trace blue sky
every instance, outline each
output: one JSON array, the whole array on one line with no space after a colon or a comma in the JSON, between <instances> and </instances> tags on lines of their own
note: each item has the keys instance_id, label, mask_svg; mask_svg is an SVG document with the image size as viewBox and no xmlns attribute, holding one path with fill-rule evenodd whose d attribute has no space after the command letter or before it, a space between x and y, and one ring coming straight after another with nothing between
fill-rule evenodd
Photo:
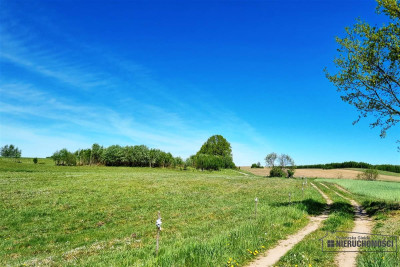
<instances>
[{"instance_id":1,"label":"blue sky","mask_svg":"<svg viewBox=\"0 0 400 267\"><path fill-rule=\"evenodd\" d=\"M113 144L128 145L142 144L172 152L176 156L186 157L196 152L210 135L221 134L232 144L234 160L237 165L248 165L260 161L271 151L290 154L298 164L337 162L352 160L378 164L383 163L400 164L400 156L395 143L400 134L399 127L390 129L385 139L379 138L379 129L370 129L368 117L353 127L352 122L358 117L355 108L341 101L335 87L324 77L324 66L334 72L333 60L336 54L335 36L343 36L344 28L354 24L357 16L373 24L381 24L385 18L376 14L374 0L342 1L147 1L21 1L2 0L0 4L0 116L1 123L0 145L14 144L21 148L23 156L49 156L56 150L66 147L70 150L89 147L95 142L105 146Z\"/></svg>"}]
</instances>

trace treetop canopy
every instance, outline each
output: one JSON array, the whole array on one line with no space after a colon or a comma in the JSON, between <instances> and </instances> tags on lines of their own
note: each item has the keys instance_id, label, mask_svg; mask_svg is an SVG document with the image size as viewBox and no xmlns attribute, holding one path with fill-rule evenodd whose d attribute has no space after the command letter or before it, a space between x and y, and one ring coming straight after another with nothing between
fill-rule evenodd
<instances>
[{"instance_id":1,"label":"treetop canopy","mask_svg":"<svg viewBox=\"0 0 400 267\"><path fill-rule=\"evenodd\" d=\"M228 157L232 157L232 151L230 143L221 135L213 135L204 143L197 154L205 154L219 156Z\"/></svg>"}]
</instances>

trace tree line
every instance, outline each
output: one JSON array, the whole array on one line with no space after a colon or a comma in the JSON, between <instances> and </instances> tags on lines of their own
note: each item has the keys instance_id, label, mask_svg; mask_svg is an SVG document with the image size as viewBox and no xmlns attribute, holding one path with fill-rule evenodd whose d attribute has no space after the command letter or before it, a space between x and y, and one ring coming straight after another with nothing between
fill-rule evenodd
<instances>
[{"instance_id":1,"label":"tree line","mask_svg":"<svg viewBox=\"0 0 400 267\"><path fill-rule=\"evenodd\" d=\"M93 144L91 148L85 149L80 149L74 152L70 152L65 148L55 152L51 157L54 161L56 165L72 166L77 165L95 165L116 166L139 167L181 167L185 168L190 167L205 170L217 170L225 168L235 168L232 157L231 145L220 135L214 135L207 140L196 154L191 156L185 160L180 157L174 157L171 153L163 151L159 149L148 148L147 146L143 145L128 146L112 145L106 148L97 144Z\"/></svg>"},{"instance_id":2,"label":"tree line","mask_svg":"<svg viewBox=\"0 0 400 267\"><path fill-rule=\"evenodd\" d=\"M367 163L363 162L347 161L349 162L335 163L321 164L305 165L301 165L296 167L299 169L315 168L326 169L349 168L355 168L374 169L398 173L400 173L400 165L392 165L388 164L374 165Z\"/></svg>"},{"instance_id":3,"label":"tree line","mask_svg":"<svg viewBox=\"0 0 400 267\"><path fill-rule=\"evenodd\" d=\"M80 165L95 165L116 166L139 167L167 167L184 166L184 161L179 157L175 157L171 154L158 149L151 149L144 145L127 146L113 145L106 147L101 146L98 144L93 144L91 148L85 149L80 149L74 152L71 152L64 148L56 152L51 156L56 165L63 165L67 166Z\"/></svg>"}]
</instances>

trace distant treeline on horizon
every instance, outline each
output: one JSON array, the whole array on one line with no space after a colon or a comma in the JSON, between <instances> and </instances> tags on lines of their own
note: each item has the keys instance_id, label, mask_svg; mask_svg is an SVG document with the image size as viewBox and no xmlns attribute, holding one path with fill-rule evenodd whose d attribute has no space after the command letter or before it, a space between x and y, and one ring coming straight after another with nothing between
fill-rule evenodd
<instances>
[{"instance_id":1,"label":"distant treeline on horizon","mask_svg":"<svg viewBox=\"0 0 400 267\"><path fill-rule=\"evenodd\" d=\"M300 165L295 168L300 169L311 169L315 168L322 169L329 169L348 168L353 168L374 169L391 172L400 173L400 165L383 164L379 165L374 165L367 163L363 162L347 161L349 162L335 163L322 164L304 165Z\"/></svg>"}]
</instances>

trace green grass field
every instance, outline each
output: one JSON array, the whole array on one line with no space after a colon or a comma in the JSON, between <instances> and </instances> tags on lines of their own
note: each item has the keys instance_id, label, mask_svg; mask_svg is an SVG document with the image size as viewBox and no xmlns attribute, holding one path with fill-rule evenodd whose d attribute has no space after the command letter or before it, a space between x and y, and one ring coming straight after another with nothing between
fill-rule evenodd
<instances>
[{"instance_id":1,"label":"green grass field","mask_svg":"<svg viewBox=\"0 0 400 267\"><path fill-rule=\"evenodd\" d=\"M186 171L163 169L88 166L82 167L70 167L56 166L48 159L38 159L40 164L34 165L31 159L22 159L22 164L1 158L0 166L0 265L18 266L22 265L105 266L120 265L139 266L216 266L243 265L287 235L294 232L307 224L307 215L322 212L324 200L315 189L307 189L303 200L301 193L301 180L246 176L231 170L214 172ZM159 255L155 257L156 218L159 209L163 219L163 230L161 234ZM259 199L257 220L254 214L255 196ZM293 192L292 198L293 204L288 204L288 192Z\"/></svg>"},{"instance_id":2,"label":"green grass field","mask_svg":"<svg viewBox=\"0 0 400 267\"><path fill-rule=\"evenodd\" d=\"M375 199L379 199L393 201L400 201L400 183L395 182L379 181L352 180L348 179L318 179L315 181L328 182L335 183L345 188L354 193L366 196Z\"/></svg>"},{"instance_id":3,"label":"green grass field","mask_svg":"<svg viewBox=\"0 0 400 267\"><path fill-rule=\"evenodd\" d=\"M243 266L286 236L295 232L307 224L307 216L321 213L325 202L316 190L308 186L303 197L301 193L302 179L268 178L242 174L233 170L206 172L190 170L84 166L71 167L55 166L51 159L39 159L39 164L33 164L32 159L21 159L21 163L0 157L0 266L77 266ZM377 222L374 232L400 234L400 226L398 210L391 211L386 201L394 201L398 195L400 183L335 179L316 179L316 184L321 181L334 190L333 182L338 183L353 193L343 195L357 199L366 204ZM331 209L331 214L320 229L306 237L280 260L278 266L324 266L331 263L335 254L321 252L319 237L327 230L350 230L353 224L353 215L348 202L324 187L318 186L335 202ZM388 266L399 259L395 256L384 256L368 253L359 257L359 266ZM159 255L155 255L156 220L159 209L163 219L163 230L161 234ZM256 220L254 197L259 199ZM292 204L288 202L288 192L292 193Z\"/></svg>"}]
</instances>

